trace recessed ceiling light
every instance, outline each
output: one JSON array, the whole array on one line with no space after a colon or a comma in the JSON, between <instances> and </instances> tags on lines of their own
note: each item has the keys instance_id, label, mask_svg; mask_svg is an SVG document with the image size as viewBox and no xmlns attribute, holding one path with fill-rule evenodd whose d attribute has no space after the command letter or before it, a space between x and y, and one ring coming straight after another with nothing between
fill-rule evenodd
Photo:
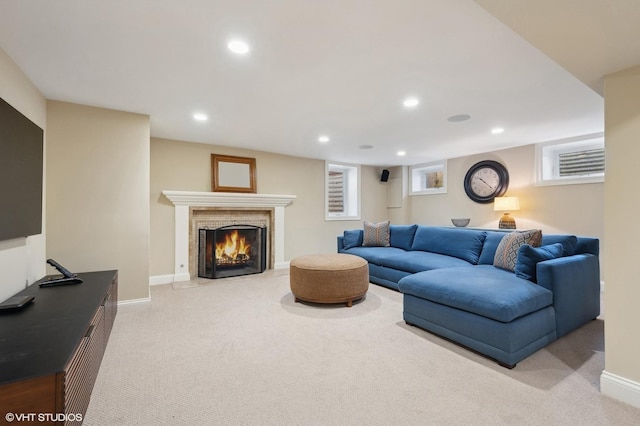
<instances>
[{"instance_id":1,"label":"recessed ceiling light","mask_svg":"<svg viewBox=\"0 0 640 426\"><path fill-rule=\"evenodd\" d=\"M246 42L239 40L231 40L227 45L229 49L230 50L234 53L243 55L249 52L249 46Z\"/></svg>"},{"instance_id":2,"label":"recessed ceiling light","mask_svg":"<svg viewBox=\"0 0 640 426\"><path fill-rule=\"evenodd\" d=\"M406 152L404 151L398 151L397 154L399 156L405 156L406 154Z\"/></svg>"},{"instance_id":3,"label":"recessed ceiling light","mask_svg":"<svg viewBox=\"0 0 640 426\"><path fill-rule=\"evenodd\" d=\"M504 128L495 128L491 130L491 133L494 134L500 134L504 132Z\"/></svg>"},{"instance_id":4,"label":"recessed ceiling light","mask_svg":"<svg viewBox=\"0 0 640 426\"><path fill-rule=\"evenodd\" d=\"M330 138L328 136L324 135L321 136L317 138L320 143L325 143L329 142Z\"/></svg>"},{"instance_id":5,"label":"recessed ceiling light","mask_svg":"<svg viewBox=\"0 0 640 426\"><path fill-rule=\"evenodd\" d=\"M194 120L203 122L208 120L208 116L206 114L200 113L196 113L192 115Z\"/></svg>"},{"instance_id":6,"label":"recessed ceiling light","mask_svg":"<svg viewBox=\"0 0 640 426\"><path fill-rule=\"evenodd\" d=\"M359 149L368 150L368 149L372 149L373 147L372 145L364 144L359 146Z\"/></svg>"},{"instance_id":7,"label":"recessed ceiling light","mask_svg":"<svg viewBox=\"0 0 640 426\"><path fill-rule=\"evenodd\" d=\"M449 117L447 120L450 122L460 122L468 120L472 117L471 116L467 114L457 114L459 115L454 115Z\"/></svg>"},{"instance_id":8,"label":"recessed ceiling light","mask_svg":"<svg viewBox=\"0 0 640 426\"><path fill-rule=\"evenodd\" d=\"M418 101L420 100L415 97L408 97L410 98L406 98L403 102L403 106L406 108L415 108L420 102Z\"/></svg>"}]
</instances>

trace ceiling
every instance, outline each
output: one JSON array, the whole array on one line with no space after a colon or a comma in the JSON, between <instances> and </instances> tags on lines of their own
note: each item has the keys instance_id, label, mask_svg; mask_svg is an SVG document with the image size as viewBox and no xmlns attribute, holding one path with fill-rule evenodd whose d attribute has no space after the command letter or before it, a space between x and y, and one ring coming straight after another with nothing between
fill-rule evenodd
<instances>
[{"instance_id":1,"label":"ceiling","mask_svg":"<svg viewBox=\"0 0 640 426\"><path fill-rule=\"evenodd\" d=\"M152 137L245 148L297 156L382 166L407 165L600 132L604 129L604 103L598 83L607 67L628 65L619 61L599 68L563 59L581 39L557 41L573 18L585 25L577 29L592 33L599 21L586 21L574 12L576 0L323 0L173 0L32 0L26 1L0 0L0 46L47 98L150 115ZM619 1L636 14L612 6L611 27L619 28L617 18L639 23L636 0ZM236 36L248 42L251 50L244 56L228 51L227 42ZM614 52L631 57L631 65L640 64L639 48L632 52ZM409 96L418 97L420 104L411 110L401 104ZM550 22L548 12L564 4L563 14ZM451 122L446 119L459 113L472 116L468 121ZM618 5L617 1L586 0L590 4ZM196 111L210 117L203 123L192 119ZM596 14L610 6L584 8ZM587 57L592 46L586 43L580 56ZM506 129L497 136L489 132L497 126ZM328 135L330 142L318 143L319 135ZM551 27L550 37L541 36Z\"/></svg>"}]
</instances>

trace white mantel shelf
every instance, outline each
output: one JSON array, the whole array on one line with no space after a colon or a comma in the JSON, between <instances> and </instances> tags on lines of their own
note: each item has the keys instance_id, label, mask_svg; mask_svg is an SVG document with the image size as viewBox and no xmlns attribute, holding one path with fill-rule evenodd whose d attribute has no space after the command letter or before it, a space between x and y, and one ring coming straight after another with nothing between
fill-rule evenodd
<instances>
[{"instance_id":1,"label":"white mantel shelf","mask_svg":"<svg viewBox=\"0 0 640 426\"><path fill-rule=\"evenodd\" d=\"M177 191L165 190L161 192L176 206L205 206L224 207L228 206L235 207L284 207L290 204L296 197L295 195L276 195L270 194L238 193L203 192L185 191Z\"/></svg>"},{"instance_id":2,"label":"white mantel shelf","mask_svg":"<svg viewBox=\"0 0 640 426\"><path fill-rule=\"evenodd\" d=\"M188 281L192 278L188 270L189 260L189 208L193 207L266 208L274 208L274 243L272 248L274 255L274 269L282 269L287 267L288 263L284 261L284 208L290 204L297 197L293 195L284 195L241 193L202 192L165 190L161 192L175 205L175 243L174 272L173 281Z\"/></svg>"}]
</instances>

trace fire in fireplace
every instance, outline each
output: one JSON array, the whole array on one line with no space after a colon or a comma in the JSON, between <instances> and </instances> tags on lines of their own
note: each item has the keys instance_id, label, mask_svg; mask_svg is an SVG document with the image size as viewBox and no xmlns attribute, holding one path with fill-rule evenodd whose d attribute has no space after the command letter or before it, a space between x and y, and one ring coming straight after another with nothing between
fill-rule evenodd
<instances>
[{"instance_id":1,"label":"fire in fireplace","mask_svg":"<svg viewBox=\"0 0 640 426\"><path fill-rule=\"evenodd\" d=\"M199 229L198 270L198 276L205 278L221 278L265 272L266 264L266 254L267 228L250 225L231 225L213 229Z\"/></svg>"}]
</instances>

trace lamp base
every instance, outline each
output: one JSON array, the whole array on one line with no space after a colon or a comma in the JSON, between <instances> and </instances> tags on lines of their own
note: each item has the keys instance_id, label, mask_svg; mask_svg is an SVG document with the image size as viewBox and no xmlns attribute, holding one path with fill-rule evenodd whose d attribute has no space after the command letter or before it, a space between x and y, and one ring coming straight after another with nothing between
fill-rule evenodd
<instances>
[{"instance_id":1,"label":"lamp base","mask_svg":"<svg viewBox=\"0 0 640 426\"><path fill-rule=\"evenodd\" d=\"M508 212L505 212L501 218L499 222L499 229L516 229L516 223L514 219L510 216Z\"/></svg>"}]
</instances>

